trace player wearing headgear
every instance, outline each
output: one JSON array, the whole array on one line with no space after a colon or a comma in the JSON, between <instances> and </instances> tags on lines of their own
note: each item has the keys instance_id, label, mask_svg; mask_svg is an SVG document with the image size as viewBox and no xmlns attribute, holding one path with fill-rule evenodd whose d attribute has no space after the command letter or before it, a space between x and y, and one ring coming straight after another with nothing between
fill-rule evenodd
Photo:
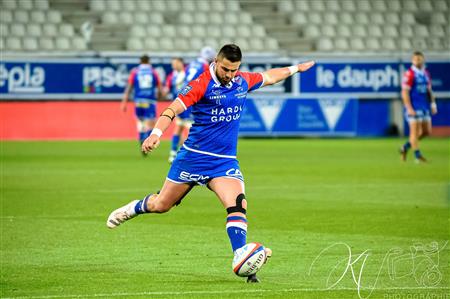
<instances>
[{"instance_id":1,"label":"player wearing headgear","mask_svg":"<svg viewBox=\"0 0 450 299\"><path fill-rule=\"evenodd\" d=\"M156 101L161 94L162 86L158 75L150 63L150 59L147 55L143 55L140 59L140 64L131 70L129 77L127 86L124 92L120 106L122 111L126 112L127 106L127 102L130 96L130 93L134 91L134 99L137 128L140 144L148 137L155 124L156 112Z\"/></svg>"},{"instance_id":2,"label":"player wearing headgear","mask_svg":"<svg viewBox=\"0 0 450 299\"><path fill-rule=\"evenodd\" d=\"M125 221L145 213L163 213L168 211L175 205L179 204L195 185L206 185L215 193L227 212L226 227L233 253L246 244L247 228L247 200L245 195L244 178L236 157L239 125L245 102L248 93L261 87L277 83L298 72L303 72L315 65L312 61L288 67L271 69L261 73L239 72L242 56L240 48L233 44L227 44L222 47L215 60L206 71L195 80L190 82L179 94L175 101L161 114L151 135L143 142L142 150L149 153L158 147L162 133L166 130L176 115L191 107L194 121L188 137L172 164L165 182L160 192L155 194L149 194L141 200L135 200L111 213L106 223L109 228L115 228ZM248 278L248 282L258 282L255 275ZM265 255L272 255L269 248Z\"/></svg>"},{"instance_id":3,"label":"player wearing headgear","mask_svg":"<svg viewBox=\"0 0 450 299\"><path fill-rule=\"evenodd\" d=\"M176 82L172 82L171 86L175 89L173 94L175 95L186 85L191 81L196 79L201 74L208 69L210 63L214 60L215 56L215 51L211 47L207 46L201 49L199 57L191 62L186 68L185 73L183 72L181 75L181 71L177 71L178 76L172 77L172 81L177 80L179 81L180 76L184 76L184 81L182 86L178 86ZM192 120L191 109L189 108L183 112L177 115L175 119L175 123L176 125L173 132L172 140L172 144L170 152L168 162L172 163L178 151L182 135L184 130L189 131L192 124ZM179 64L178 66L179 70L181 67ZM172 63L172 64L174 68L174 64Z\"/></svg>"},{"instance_id":4,"label":"player wearing headgear","mask_svg":"<svg viewBox=\"0 0 450 299\"><path fill-rule=\"evenodd\" d=\"M412 57L412 65L405 73L403 77L402 88L402 98L405 109L405 115L409 125L409 139L400 149L401 159L406 162L407 152L411 147L414 151L416 163L427 161L420 152L419 145L419 140L431 134L432 126L431 115L437 114L437 105L432 90L430 73L425 69L425 61L423 53L416 51Z\"/></svg>"}]
</instances>

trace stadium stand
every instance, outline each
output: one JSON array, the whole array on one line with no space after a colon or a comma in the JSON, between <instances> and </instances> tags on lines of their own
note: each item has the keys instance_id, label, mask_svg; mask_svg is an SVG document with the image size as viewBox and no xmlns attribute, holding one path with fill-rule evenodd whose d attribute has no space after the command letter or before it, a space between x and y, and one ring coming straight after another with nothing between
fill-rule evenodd
<instances>
[{"instance_id":1,"label":"stadium stand","mask_svg":"<svg viewBox=\"0 0 450 299\"><path fill-rule=\"evenodd\" d=\"M196 51L205 44L217 47L226 42L235 42L240 44L244 51L257 52L271 52L283 50L291 52L307 52L311 51L330 52L338 51L375 52L383 51L390 52L415 49L440 52L449 51L449 26L450 0L268 0L262 1L254 0L107 0L1 0L1 47L7 51L87 51L144 51L163 52Z\"/></svg>"}]
</instances>

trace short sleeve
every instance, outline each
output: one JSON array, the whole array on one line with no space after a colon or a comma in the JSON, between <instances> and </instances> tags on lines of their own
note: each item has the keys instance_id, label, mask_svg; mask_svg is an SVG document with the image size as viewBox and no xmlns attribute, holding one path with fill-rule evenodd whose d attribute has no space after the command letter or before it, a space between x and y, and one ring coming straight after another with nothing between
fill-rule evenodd
<instances>
[{"instance_id":1,"label":"short sleeve","mask_svg":"<svg viewBox=\"0 0 450 299\"><path fill-rule=\"evenodd\" d=\"M249 92L257 89L261 87L263 87L262 86L264 82L264 78L262 74L263 73L256 73L245 72L241 73L243 77L247 82L249 87L248 90Z\"/></svg>"},{"instance_id":2,"label":"short sleeve","mask_svg":"<svg viewBox=\"0 0 450 299\"><path fill-rule=\"evenodd\" d=\"M135 85L134 84L134 82L136 74L136 70L137 69L133 68L130 73L128 80L128 84L131 86Z\"/></svg>"},{"instance_id":3,"label":"short sleeve","mask_svg":"<svg viewBox=\"0 0 450 299\"><path fill-rule=\"evenodd\" d=\"M184 107L187 108L193 105L199 101L204 95L206 91L207 86L209 82L206 76L201 76L196 79L192 81L182 89L179 93L177 98L181 101Z\"/></svg>"},{"instance_id":4,"label":"short sleeve","mask_svg":"<svg viewBox=\"0 0 450 299\"><path fill-rule=\"evenodd\" d=\"M408 89L408 90L412 88L413 84L414 75L413 71L409 69L404 73L402 81L402 88L404 89Z\"/></svg>"}]
</instances>

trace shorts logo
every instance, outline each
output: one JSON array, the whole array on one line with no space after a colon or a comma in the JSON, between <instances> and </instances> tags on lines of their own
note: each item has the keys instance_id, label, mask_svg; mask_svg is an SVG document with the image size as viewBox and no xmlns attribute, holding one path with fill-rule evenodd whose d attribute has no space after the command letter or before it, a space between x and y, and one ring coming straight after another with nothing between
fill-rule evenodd
<instances>
[{"instance_id":1,"label":"shorts logo","mask_svg":"<svg viewBox=\"0 0 450 299\"><path fill-rule=\"evenodd\" d=\"M239 179L242 180L243 180L243 176L240 170L238 169L232 168L227 171L226 172L226 176L234 177Z\"/></svg>"},{"instance_id":2,"label":"shorts logo","mask_svg":"<svg viewBox=\"0 0 450 299\"><path fill-rule=\"evenodd\" d=\"M192 88L190 85L188 85L184 87L180 92L180 94L185 96Z\"/></svg>"},{"instance_id":3,"label":"shorts logo","mask_svg":"<svg viewBox=\"0 0 450 299\"><path fill-rule=\"evenodd\" d=\"M183 171L182 171L179 176L180 179L184 181L195 182L199 182L204 181L209 179L209 176L204 176L200 174L193 174Z\"/></svg>"}]
</instances>

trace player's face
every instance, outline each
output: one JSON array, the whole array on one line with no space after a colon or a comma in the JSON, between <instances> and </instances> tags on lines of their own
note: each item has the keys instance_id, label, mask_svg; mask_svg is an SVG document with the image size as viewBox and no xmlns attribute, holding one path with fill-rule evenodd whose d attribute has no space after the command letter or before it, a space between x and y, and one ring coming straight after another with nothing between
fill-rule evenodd
<instances>
[{"instance_id":1,"label":"player's face","mask_svg":"<svg viewBox=\"0 0 450 299\"><path fill-rule=\"evenodd\" d=\"M412 60L412 64L418 68L419 68L419 69L423 67L424 63L424 57L421 55L413 55Z\"/></svg>"},{"instance_id":2,"label":"player's face","mask_svg":"<svg viewBox=\"0 0 450 299\"><path fill-rule=\"evenodd\" d=\"M181 71L182 70L184 66L182 62L180 60L176 59L172 60L172 68L177 71Z\"/></svg>"},{"instance_id":3,"label":"player's face","mask_svg":"<svg viewBox=\"0 0 450 299\"><path fill-rule=\"evenodd\" d=\"M236 62L232 62L225 58L221 58L223 59L216 59L216 76L222 85L227 85L235 76L239 68L241 63L240 61Z\"/></svg>"}]
</instances>

